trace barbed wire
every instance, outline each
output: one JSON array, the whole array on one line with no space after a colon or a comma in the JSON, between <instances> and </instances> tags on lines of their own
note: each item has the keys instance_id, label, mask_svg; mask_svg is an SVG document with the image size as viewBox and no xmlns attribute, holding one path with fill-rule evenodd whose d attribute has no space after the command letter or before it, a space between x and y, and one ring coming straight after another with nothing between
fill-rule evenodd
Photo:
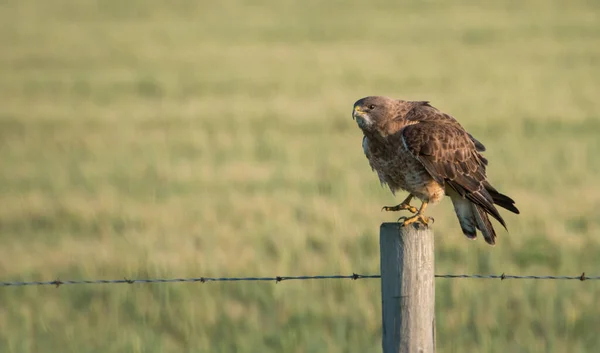
<instances>
[{"instance_id":1,"label":"barbed wire","mask_svg":"<svg viewBox=\"0 0 600 353\"><path fill-rule=\"evenodd\" d=\"M58 287L64 285L97 284L125 284L148 283L175 283L198 282L202 283L213 282L239 282L243 281L250 282L274 282L278 283L283 281L298 280L351 279L351 280L366 279L376 279L382 277L379 275L363 275L354 273L351 275L327 275L305 276L285 276L263 277L213 277L167 278L133 279L124 278L122 279L111 279L105 280L101 279L83 280L64 280L56 279L52 281L14 281L0 282L0 287L23 286L54 286ZM584 271L581 275L573 276L517 275L508 275L504 273L499 275L489 274L443 274L435 275L436 278L455 279L501 279L499 280L512 279L545 280L577 280L581 281L594 280L600 280L600 276L586 276Z\"/></svg>"}]
</instances>

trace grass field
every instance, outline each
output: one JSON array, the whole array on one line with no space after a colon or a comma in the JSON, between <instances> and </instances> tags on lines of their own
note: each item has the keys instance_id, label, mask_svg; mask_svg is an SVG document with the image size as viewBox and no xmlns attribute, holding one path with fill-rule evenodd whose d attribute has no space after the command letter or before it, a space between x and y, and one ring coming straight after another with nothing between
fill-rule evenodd
<instances>
[{"instance_id":1,"label":"grass field","mask_svg":"<svg viewBox=\"0 0 600 353\"><path fill-rule=\"evenodd\" d=\"M510 233L498 226L497 246L489 247L481 238L472 243L462 235L448 199L428 212L436 218L436 273L600 274L600 5L592 1L383 1L209 1L106 0L54 1L8 0L0 4L0 280L96 279L197 276L256 276L379 273L378 225L398 216L380 212L380 207L401 200L382 188L361 151L361 133L351 118L352 103L363 96L378 94L426 101L451 114L487 146L491 182L518 202L519 217L503 211ZM379 352L381 348L379 280L264 283L117 285L0 288L0 352ZM436 280L437 347L440 352L596 352L600 346L600 282L455 280Z\"/></svg>"}]
</instances>

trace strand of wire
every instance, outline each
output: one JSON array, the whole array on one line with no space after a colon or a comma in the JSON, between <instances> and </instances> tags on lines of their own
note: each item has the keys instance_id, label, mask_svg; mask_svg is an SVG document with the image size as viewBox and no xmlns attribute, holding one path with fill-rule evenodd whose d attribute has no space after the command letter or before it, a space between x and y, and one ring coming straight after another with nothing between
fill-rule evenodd
<instances>
[{"instance_id":1,"label":"strand of wire","mask_svg":"<svg viewBox=\"0 0 600 353\"><path fill-rule=\"evenodd\" d=\"M352 280L381 278L381 275L363 275L354 273L351 275L328 275L306 276L286 276L264 277L203 277L181 278L162 278L140 279L111 279L105 280L101 279L83 280L62 280L58 279L51 281L26 281L0 282L0 287L21 286L52 286L90 284L125 284L148 283L175 283L198 282L202 283L213 282L274 282L278 283L283 281L298 280L350 279ZM596 280L600 280L600 276L586 276L585 273L575 276L553 276L531 275L508 275L503 273L499 275L490 274L486 275L482 274L445 274L435 275L436 278L457 279L498 279L502 280L511 279L544 280L577 280L581 281Z\"/></svg>"}]
</instances>

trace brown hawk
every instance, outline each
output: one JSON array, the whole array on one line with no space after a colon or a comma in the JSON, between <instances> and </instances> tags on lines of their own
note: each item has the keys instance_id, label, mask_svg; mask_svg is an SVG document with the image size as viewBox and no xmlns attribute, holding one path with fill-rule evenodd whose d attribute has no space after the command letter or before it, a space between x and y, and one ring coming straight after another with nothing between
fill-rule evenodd
<instances>
[{"instance_id":1,"label":"brown hawk","mask_svg":"<svg viewBox=\"0 0 600 353\"><path fill-rule=\"evenodd\" d=\"M353 117L364 134L362 146L372 169L376 171L382 184L387 184L393 194L400 189L410 193L403 202L395 206L383 206L384 210L391 211L407 210L416 214L403 220L403 225L420 222L426 225L433 219L424 215L427 204L438 204L446 194L451 199L463 233L470 239L476 239L476 229L480 230L488 244L495 245L496 234L487 214L492 216L506 228L505 222L494 205L495 204L516 214L520 214L511 198L497 191L486 179L486 167L489 161L479 153L485 151L484 145L467 132L453 117L438 110L425 101L407 101L378 96L361 98L354 104ZM413 197L420 199L423 203L418 210L409 204Z\"/></svg>"}]
</instances>

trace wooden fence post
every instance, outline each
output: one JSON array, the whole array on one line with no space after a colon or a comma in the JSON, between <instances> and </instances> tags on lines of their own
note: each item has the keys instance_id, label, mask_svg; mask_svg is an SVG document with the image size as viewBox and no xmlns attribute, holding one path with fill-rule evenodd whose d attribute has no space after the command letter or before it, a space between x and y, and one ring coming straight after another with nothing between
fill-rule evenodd
<instances>
[{"instance_id":1,"label":"wooden fence post","mask_svg":"<svg viewBox=\"0 0 600 353\"><path fill-rule=\"evenodd\" d=\"M380 229L380 247L382 310L383 334L382 344L384 353L435 353L435 315L434 240L433 231L429 228L424 226L410 225L403 227L398 223L382 223Z\"/></svg>"}]
</instances>

